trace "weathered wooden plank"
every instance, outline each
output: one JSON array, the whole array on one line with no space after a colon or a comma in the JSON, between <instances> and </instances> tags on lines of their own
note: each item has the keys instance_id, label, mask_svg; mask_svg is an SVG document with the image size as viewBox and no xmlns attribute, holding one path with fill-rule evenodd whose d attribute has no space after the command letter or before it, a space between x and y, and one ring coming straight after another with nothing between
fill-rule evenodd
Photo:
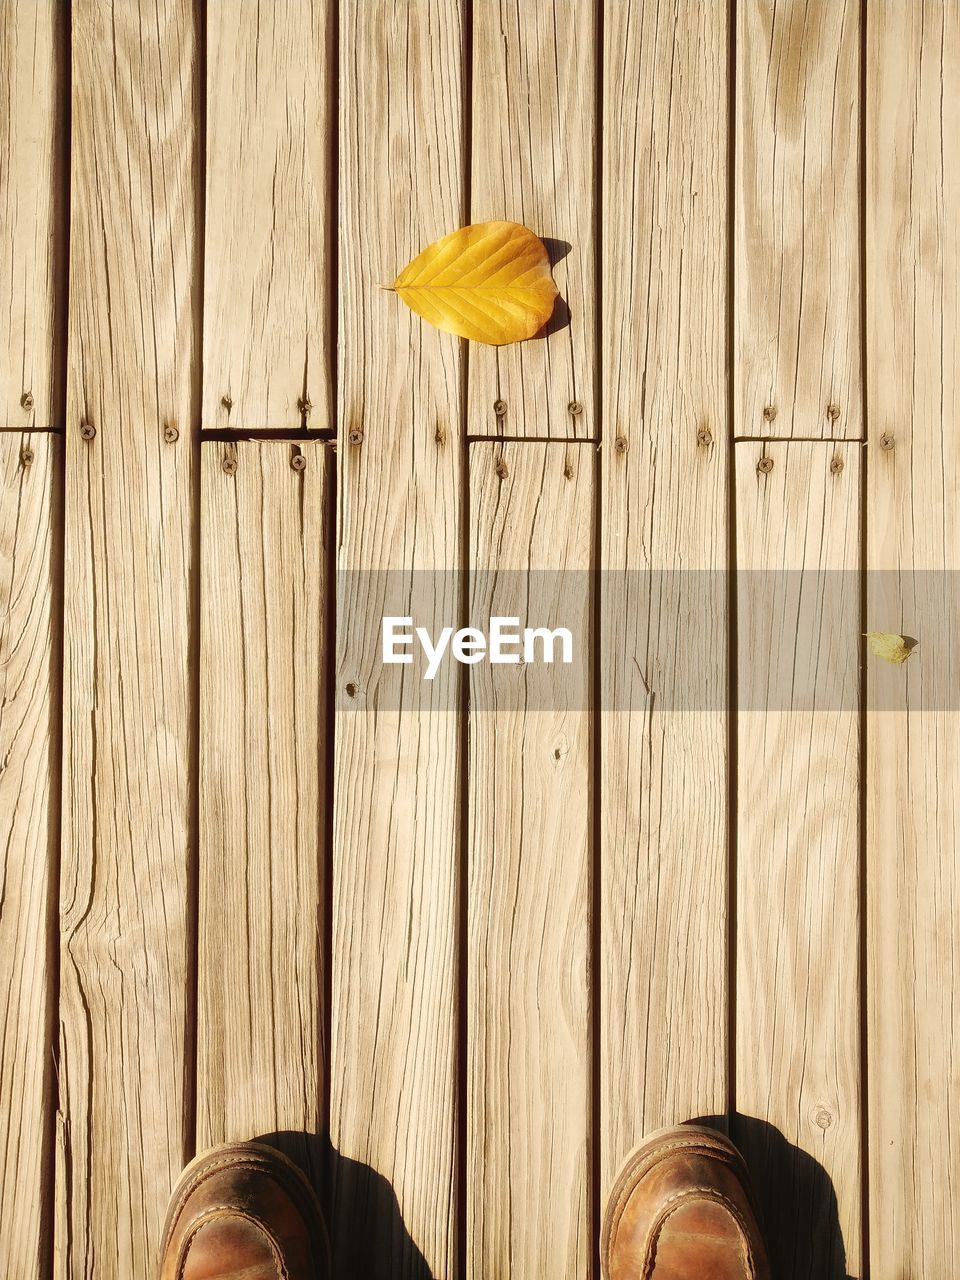
<instances>
[{"instance_id":1,"label":"weathered wooden plank","mask_svg":"<svg viewBox=\"0 0 960 1280\"><path fill-rule=\"evenodd\" d=\"M470 447L471 624L489 633L491 617L517 618L519 627L568 628L574 637L572 661L515 665L482 663L471 668L468 794L470 807L467 969L467 1275L587 1277L592 1254L588 1148L592 1070L589 996L591 815L590 668L594 450L589 444L477 444Z\"/></svg>"},{"instance_id":2,"label":"weathered wooden plank","mask_svg":"<svg viewBox=\"0 0 960 1280\"><path fill-rule=\"evenodd\" d=\"M52 615L54 595L54 478L59 439L46 433L0 433L0 797L0 1156L0 1257L7 1275L36 1280L48 1273L52 1202L47 1167L53 1100L50 946L55 920L51 915L58 807L52 799L53 707L59 678L53 668Z\"/></svg>"},{"instance_id":3,"label":"weathered wooden plank","mask_svg":"<svg viewBox=\"0 0 960 1280\"><path fill-rule=\"evenodd\" d=\"M204 263L203 426L251 429L332 426L329 279L331 256L330 178L332 7L327 0L277 0L266 6L247 0L212 0L207 9L206 237Z\"/></svg>"},{"instance_id":4,"label":"weathered wooden plank","mask_svg":"<svg viewBox=\"0 0 960 1280\"><path fill-rule=\"evenodd\" d=\"M604 429L601 537L601 779L600 1130L602 1187L608 1187L621 1160L648 1130L726 1108L727 610L724 574L727 559L726 242L727 17L724 4L662 6L609 6L605 20L603 370Z\"/></svg>"},{"instance_id":5,"label":"weathered wooden plank","mask_svg":"<svg viewBox=\"0 0 960 1280\"><path fill-rule=\"evenodd\" d=\"M276 441L203 445L201 472L200 806L197 1079L197 1147L270 1135L319 1182L318 1135L322 1131L324 1086L322 916L324 907L326 738L326 608L328 537L327 446L313 442L296 445Z\"/></svg>"},{"instance_id":6,"label":"weathered wooden plank","mask_svg":"<svg viewBox=\"0 0 960 1280\"><path fill-rule=\"evenodd\" d=\"M747 1157L761 1203L773 1269L781 1277L861 1275L859 889L859 640L861 625L860 444L774 443L736 445L738 778L737 837L737 1085L734 1136Z\"/></svg>"},{"instance_id":7,"label":"weathered wooden plank","mask_svg":"<svg viewBox=\"0 0 960 1280\"><path fill-rule=\"evenodd\" d=\"M391 294L377 291L421 247L462 222L461 4L445 0L415 0L401 7L348 0L341 7L340 321L336 770L334 832L331 1076L331 1138L335 1149L332 1215L335 1270L346 1275L418 1279L428 1272L442 1280L455 1274L455 1174L460 728L456 677L448 663L431 683L415 667L381 665L381 615L411 615L428 628L455 624L463 605L455 571L461 562L462 515L461 343L426 326Z\"/></svg>"},{"instance_id":8,"label":"weathered wooden plank","mask_svg":"<svg viewBox=\"0 0 960 1280\"><path fill-rule=\"evenodd\" d=\"M735 393L737 436L859 438L863 431L860 314L859 143L860 131L860 0L743 0L737 6Z\"/></svg>"},{"instance_id":9,"label":"weathered wooden plank","mask_svg":"<svg viewBox=\"0 0 960 1280\"><path fill-rule=\"evenodd\" d=\"M960 595L960 469L954 437L960 412L958 292L960 285L960 176L953 151L960 132L960 7L944 3L868 5L867 84L867 297L869 461L867 497L868 627L909 634L921 643L903 668L869 658L867 746L867 950L870 1248L873 1275L948 1276L960 1270L960 1146L960 929L956 905L960 891Z\"/></svg>"},{"instance_id":10,"label":"weathered wooden plank","mask_svg":"<svg viewBox=\"0 0 960 1280\"><path fill-rule=\"evenodd\" d=\"M544 338L498 348L473 345L469 360L468 421L471 434L516 437L588 438L600 434L595 416L594 363L595 359L596 61L598 54L593 0L533 0L520 7L512 0L477 0L473 9L472 144L471 221L500 218L523 223L547 240L562 297Z\"/></svg>"},{"instance_id":11,"label":"weathered wooden plank","mask_svg":"<svg viewBox=\"0 0 960 1280\"><path fill-rule=\"evenodd\" d=\"M62 295L63 253L62 221L65 210L66 177L62 146L63 110L62 104L65 15L57 0L7 0L0 15L0 82L4 87L4 105L0 117L0 430L42 429L62 426L61 336L63 319L57 302Z\"/></svg>"},{"instance_id":12,"label":"weathered wooden plank","mask_svg":"<svg viewBox=\"0 0 960 1280\"><path fill-rule=\"evenodd\" d=\"M65 632L61 928L62 932L58 1266L70 1278L148 1276L154 1266L166 1199L187 1154L187 1044L189 764L191 735L189 645L193 472L190 436L194 356L197 89L195 7L189 0L149 0L145 4L106 6L98 0L75 0L73 11L71 271L65 503Z\"/></svg>"}]
</instances>

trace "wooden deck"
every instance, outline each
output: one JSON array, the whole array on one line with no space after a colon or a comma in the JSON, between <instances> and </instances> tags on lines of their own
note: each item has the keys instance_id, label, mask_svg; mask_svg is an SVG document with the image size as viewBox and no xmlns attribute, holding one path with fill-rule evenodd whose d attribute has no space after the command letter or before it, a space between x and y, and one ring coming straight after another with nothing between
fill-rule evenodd
<instances>
[{"instance_id":1,"label":"wooden deck","mask_svg":"<svg viewBox=\"0 0 960 1280\"><path fill-rule=\"evenodd\" d=\"M0 4L0 780L0 1272L14 1280L150 1280L170 1186L196 1148L254 1136L280 1144L315 1178L330 1220L338 1276L374 1280L585 1280L594 1274L600 1206L620 1161L647 1130L700 1117L728 1128L750 1159L779 1276L935 1280L960 1274L960 578L960 322L960 4L955 0L383 0L3 0ZM421 247L466 221L522 220L549 242L564 303L547 338L495 351L437 333L380 290ZM380 616L415 612L433 627L512 611L518 598L545 617L572 618L582 639L572 666L508 679L447 664L434 681L380 662ZM863 631L905 632L921 643L902 668L867 656Z\"/></svg>"}]
</instances>

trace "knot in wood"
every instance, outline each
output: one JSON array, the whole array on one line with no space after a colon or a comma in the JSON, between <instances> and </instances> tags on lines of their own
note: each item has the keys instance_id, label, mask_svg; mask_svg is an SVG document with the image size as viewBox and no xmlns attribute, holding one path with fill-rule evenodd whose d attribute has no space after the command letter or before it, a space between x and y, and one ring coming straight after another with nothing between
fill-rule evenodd
<instances>
[{"instance_id":1,"label":"knot in wood","mask_svg":"<svg viewBox=\"0 0 960 1280\"><path fill-rule=\"evenodd\" d=\"M824 1131L831 1127L833 1120L832 1114L827 1107L820 1105L815 1108L813 1118L816 1125Z\"/></svg>"},{"instance_id":2,"label":"knot in wood","mask_svg":"<svg viewBox=\"0 0 960 1280\"><path fill-rule=\"evenodd\" d=\"M310 398L305 396L298 398L297 405L299 412L305 415L309 415L313 407Z\"/></svg>"},{"instance_id":3,"label":"knot in wood","mask_svg":"<svg viewBox=\"0 0 960 1280\"><path fill-rule=\"evenodd\" d=\"M221 404L228 412L232 409L233 403L231 396L228 394L224 394L221 398Z\"/></svg>"}]
</instances>

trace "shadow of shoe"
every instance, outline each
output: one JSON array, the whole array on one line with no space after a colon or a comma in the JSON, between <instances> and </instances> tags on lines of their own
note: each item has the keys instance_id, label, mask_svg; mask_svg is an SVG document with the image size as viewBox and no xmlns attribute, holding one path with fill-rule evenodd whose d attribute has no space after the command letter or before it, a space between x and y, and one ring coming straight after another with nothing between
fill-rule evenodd
<instances>
[{"instance_id":1,"label":"shadow of shoe","mask_svg":"<svg viewBox=\"0 0 960 1280\"><path fill-rule=\"evenodd\" d=\"M314 1186L323 1208L331 1243L334 1277L361 1277L365 1280L386 1280L401 1277L405 1280L431 1280L431 1269L404 1224L396 1195L387 1179L369 1166L341 1155L331 1144L327 1135L293 1131L283 1131L258 1135L254 1141L277 1147L300 1167Z\"/></svg>"},{"instance_id":2,"label":"shadow of shoe","mask_svg":"<svg viewBox=\"0 0 960 1280\"><path fill-rule=\"evenodd\" d=\"M750 1172L752 1191L775 1280L855 1280L847 1273L846 1256L833 1183L824 1168L808 1153L787 1140L777 1128L762 1120L735 1112L731 1129L725 1117L709 1116L690 1121L726 1132L743 1154Z\"/></svg>"}]
</instances>

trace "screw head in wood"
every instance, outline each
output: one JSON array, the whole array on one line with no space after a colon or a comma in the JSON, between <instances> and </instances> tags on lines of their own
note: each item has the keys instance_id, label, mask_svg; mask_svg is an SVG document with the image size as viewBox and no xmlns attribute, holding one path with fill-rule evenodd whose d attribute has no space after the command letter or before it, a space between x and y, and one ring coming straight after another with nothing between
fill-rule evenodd
<instances>
[{"instance_id":1,"label":"screw head in wood","mask_svg":"<svg viewBox=\"0 0 960 1280\"><path fill-rule=\"evenodd\" d=\"M574 417L582 415L584 410L583 405L579 400L572 400L568 406L568 410Z\"/></svg>"},{"instance_id":2,"label":"screw head in wood","mask_svg":"<svg viewBox=\"0 0 960 1280\"><path fill-rule=\"evenodd\" d=\"M228 411L232 410L233 402L231 396L228 394L224 394L221 398L220 404Z\"/></svg>"},{"instance_id":3,"label":"screw head in wood","mask_svg":"<svg viewBox=\"0 0 960 1280\"><path fill-rule=\"evenodd\" d=\"M35 401L31 391L25 391L22 395L20 400L21 406L25 409L29 410L33 408Z\"/></svg>"},{"instance_id":4,"label":"screw head in wood","mask_svg":"<svg viewBox=\"0 0 960 1280\"><path fill-rule=\"evenodd\" d=\"M222 460L221 465L223 472L229 475L235 475L238 469L238 463L236 458L231 456L225 456Z\"/></svg>"},{"instance_id":5,"label":"screw head in wood","mask_svg":"<svg viewBox=\"0 0 960 1280\"><path fill-rule=\"evenodd\" d=\"M774 459L768 456L764 456L759 459L757 466L758 471L764 474L768 474L774 469Z\"/></svg>"},{"instance_id":6,"label":"screw head in wood","mask_svg":"<svg viewBox=\"0 0 960 1280\"><path fill-rule=\"evenodd\" d=\"M496 461L495 471L496 475L502 480L507 478L509 474L506 464L502 458L501 458Z\"/></svg>"},{"instance_id":7,"label":"screw head in wood","mask_svg":"<svg viewBox=\"0 0 960 1280\"><path fill-rule=\"evenodd\" d=\"M507 411L507 404L505 400L501 399L497 399L494 403L494 412L497 417L501 417L505 415Z\"/></svg>"},{"instance_id":8,"label":"screw head in wood","mask_svg":"<svg viewBox=\"0 0 960 1280\"><path fill-rule=\"evenodd\" d=\"M306 469L307 463L306 457L301 453L296 453L291 457L290 462L291 469L296 472L302 472Z\"/></svg>"},{"instance_id":9,"label":"screw head in wood","mask_svg":"<svg viewBox=\"0 0 960 1280\"><path fill-rule=\"evenodd\" d=\"M628 449L628 441L624 436L618 435L614 442L614 448L615 452L622 455L626 453Z\"/></svg>"},{"instance_id":10,"label":"screw head in wood","mask_svg":"<svg viewBox=\"0 0 960 1280\"><path fill-rule=\"evenodd\" d=\"M164 426L163 437L166 443L173 443L177 441L179 437L179 431L177 427L173 425Z\"/></svg>"},{"instance_id":11,"label":"screw head in wood","mask_svg":"<svg viewBox=\"0 0 960 1280\"><path fill-rule=\"evenodd\" d=\"M80 426L79 432L82 439L86 441L91 441L96 435L96 428L90 422L83 422Z\"/></svg>"},{"instance_id":12,"label":"screw head in wood","mask_svg":"<svg viewBox=\"0 0 960 1280\"><path fill-rule=\"evenodd\" d=\"M895 441L893 435L889 433L884 433L880 438L880 447L882 450L889 451L894 449L895 445Z\"/></svg>"},{"instance_id":13,"label":"screw head in wood","mask_svg":"<svg viewBox=\"0 0 960 1280\"><path fill-rule=\"evenodd\" d=\"M348 435L348 440L351 445L359 445L363 442L364 434L362 430L358 428L353 428Z\"/></svg>"},{"instance_id":14,"label":"screw head in wood","mask_svg":"<svg viewBox=\"0 0 960 1280\"><path fill-rule=\"evenodd\" d=\"M839 405L835 403L830 403L827 408L827 416L831 422L835 422L839 419L841 412Z\"/></svg>"},{"instance_id":15,"label":"screw head in wood","mask_svg":"<svg viewBox=\"0 0 960 1280\"><path fill-rule=\"evenodd\" d=\"M710 446L713 442L713 438L712 433L709 428L705 426L701 426L697 432L697 441L700 446Z\"/></svg>"},{"instance_id":16,"label":"screw head in wood","mask_svg":"<svg viewBox=\"0 0 960 1280\"><path fill-rule=\"evenodd\" d=\"M20 457L21 462L24 467L28 467L35 461L35 454L32 448L25 447L21 450Z\"/></svg>"},{"instance_id":17,"label":"screw head in wood","mask_svg":"<svg viewBox=\"0 0 960 1280\"><path fill-rule=\"evenodd\" d=\"M773 422L776 418L777 414L777 410L775 406L771 404L764 407L763 412L763 419L767 422Z\"/></svg>"},{"instance_id":18,"label":"screw head in wood","mask_svg":"<svg viewBox=\"0 0 960 1280\"><path fill-rule=\"evenodd\" d=\"M830 465L830 472L835 475L841 473L844 467L844 461L842 457L838 456L834 456L831 460Z\"/></svg>"}]
</instances>

